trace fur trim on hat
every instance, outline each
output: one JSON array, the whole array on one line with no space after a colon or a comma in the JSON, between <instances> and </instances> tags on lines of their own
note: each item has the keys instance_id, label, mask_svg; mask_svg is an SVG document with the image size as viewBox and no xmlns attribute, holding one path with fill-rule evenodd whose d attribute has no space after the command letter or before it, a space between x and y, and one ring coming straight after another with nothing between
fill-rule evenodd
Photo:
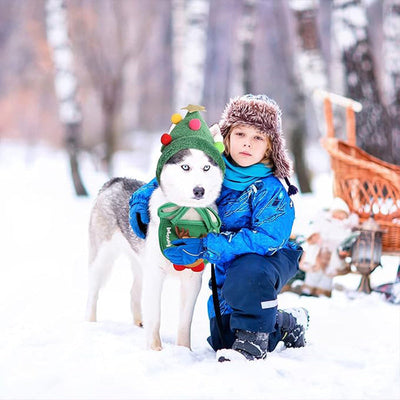
<instances>
[{"instance_id":1,"label":"fur trim on hat","mask_svg":"<svg viewBox=\"0 0 400 400\"><path fill-rule=\"evenodd\" d=\"M285 139L283 135L281 123L281 110L275 101L264 95L247 95L231 99L225 108L219 124L223 138L227 135L232 126L240 124L251 125L268 136L271 142L272 151L271 156L274 167L273 166L274 175L279 178L284 178L290 176L292 172L292 164L288 156L285 144Z\"/></svg>"}]
</instances>

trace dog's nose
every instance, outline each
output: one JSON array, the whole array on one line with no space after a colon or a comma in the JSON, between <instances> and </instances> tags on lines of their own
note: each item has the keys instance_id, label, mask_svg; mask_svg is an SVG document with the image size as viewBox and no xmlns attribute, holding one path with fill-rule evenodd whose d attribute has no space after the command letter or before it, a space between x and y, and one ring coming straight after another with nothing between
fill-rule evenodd
<instances>
[{"instance_id":1,"label":"dog's nose","mask_svg":"<svg viewBox=\"0 0 400 400\"><path fill-rule=\"evenodd\" d=\"M205 189L203 187L197 186L193 189L193 192L196 199L199 199L203 197L205 192Z\"/></svg>"}]
</instances>

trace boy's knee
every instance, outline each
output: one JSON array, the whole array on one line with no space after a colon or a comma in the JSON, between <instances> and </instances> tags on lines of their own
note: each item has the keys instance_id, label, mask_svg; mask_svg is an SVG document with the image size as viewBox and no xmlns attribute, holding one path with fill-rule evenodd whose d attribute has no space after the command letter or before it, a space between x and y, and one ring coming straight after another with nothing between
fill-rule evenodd
<instances>
[{"instance_id":1,"label":"boy's knee","mask_svg":"<svg viewBox=\"0 0 400 400\"><path fill-rule=\"evenodd\" d=\"M237 258L227 270L226 280L222 289L223 295L229 303L234 299L246 297L247 298L251 294L255 295L268 292L275 286L276 279L274 268L268 268L268 261L265 257L254 254L249 254Z\"/></svg>"},{"instance_id":2,"label":"boy's knee","mask_svg":"<svg viewBox=\"0 0 400 400\"><path fill-rule=\"evenodd\" d=\"M230 266L227 271L227 273L233 272L231 273L246 274L251 275L261 271L265 270L268 261L267 257L256 254L245 254L233 260Z\"/></svg>"},{"instance_id":3,"label":"boy's knee","mask_svg":"<svg viewBox=\"0 0 400 400\"><path fill-rule=\"evenodd\" d=\"M254 281L259 283L264 280L271 281L275 280L275 272L273 268L270 268L269 261L267 257L255 254L246 254L246 255L239 257L233 261L230 267L228 268L226 276L227 279L234 280L238 279L241 281L246 280L243 283Z\"/></svg>"}]
</instances>

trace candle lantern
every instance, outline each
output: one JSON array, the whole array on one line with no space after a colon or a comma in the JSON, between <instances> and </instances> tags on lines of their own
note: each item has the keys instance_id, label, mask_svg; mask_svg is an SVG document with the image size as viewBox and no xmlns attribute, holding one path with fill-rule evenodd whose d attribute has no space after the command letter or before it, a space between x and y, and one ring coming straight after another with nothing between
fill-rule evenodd
<instances>
[{"instance_id":1,"label":"candle lantern","mask_svg":"<svg viewBox=\"0 0 400 400\"><path fill-rule=\"evenodd\" d=\"M355 229L359 235L357 240L354 245L352 251L352 264L355 266L357 270L362 276L359 286L357 291L367 293L367 294L371 293L370 278L370 274L381 264L382 246L382 235L384 232L372 216L360 226Z\"/></svg>"}]
</instances>

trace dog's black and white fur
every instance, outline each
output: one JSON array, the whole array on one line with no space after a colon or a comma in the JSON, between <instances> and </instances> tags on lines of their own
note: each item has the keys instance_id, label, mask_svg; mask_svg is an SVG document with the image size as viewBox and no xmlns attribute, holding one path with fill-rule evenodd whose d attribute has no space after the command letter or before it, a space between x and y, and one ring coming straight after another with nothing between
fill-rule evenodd
<instances>
[{"instance_id":1,"label":"dog's black and white fur","mask_svg":"<svg viewBox=\"0 0 400 400\"><path fill-rule=\"evenodd\" d=\"M133 232L129 223L129 201L131 194L141 186L142 182L125 178L115 178L106 183L100 191L92 210L89 229L90 252L89 257L89 288L86 317L87 321L96 321L97 303L99 292L111 270L114 260L123 252L129 256L134 277L131 293L131 306L134 323L139 326L144 325L146 336L147 347L156 350L161 350L162 346L159 332L160 324L161 293L164 279L167 274L172 274L179 278L181 283L180 317L176 344L190 348L190 330L195 303L201 286L202 273L189 270L175 271L172 265L161 253L158 240L159 217L156 212L160 206L168 202L187 207L205 207L212 206L219 194L223 178L223 173L216 163L204 152L194 149L187 149L179 152L164 165L160 177L161 186L154 191L149 203L150 219L146 239L140 239Z\"/></svg>"}]
</instances>

